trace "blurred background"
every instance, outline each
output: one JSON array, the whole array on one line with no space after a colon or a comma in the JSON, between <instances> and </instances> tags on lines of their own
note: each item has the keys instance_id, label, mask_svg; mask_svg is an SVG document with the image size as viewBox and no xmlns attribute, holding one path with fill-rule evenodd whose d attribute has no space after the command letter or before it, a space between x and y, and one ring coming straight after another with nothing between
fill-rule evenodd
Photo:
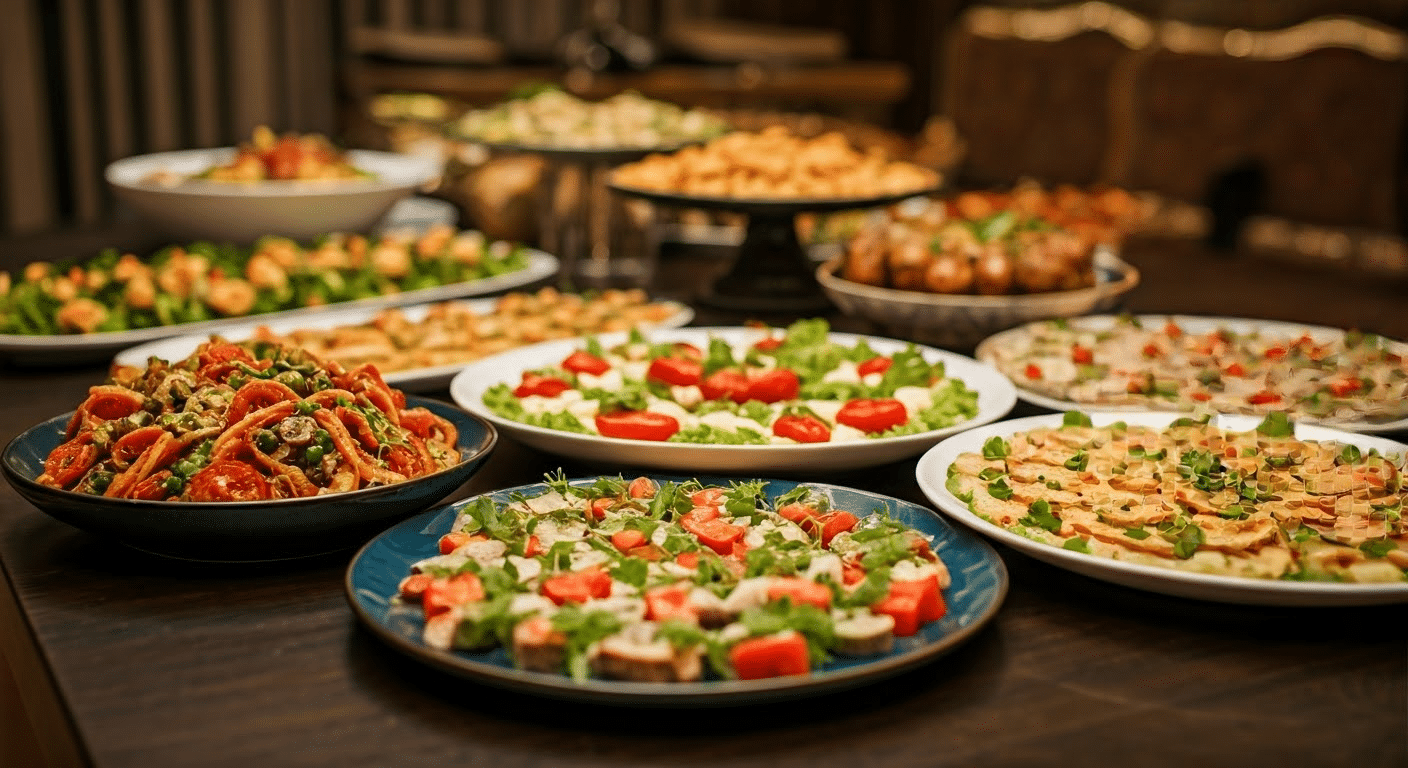
<instances>
[{"instance_id":1,"label":"blurred background","mask_svg":"<svg viewBox=\"0 0 1408 768\"><path fill-rule=\"evenodd\" d=\"M595 0L15 0L0 33L0 266L84 255L110 245L140 250L154 245L115 203L102 178L109 161L146 152L235 144L258 126L325 133L346 146L435 154L445 160L447 175L433 194L457 205L465 225L532 240L530 216L515 216L514 201L531 192L535 169L448 140L444 128L466 109L494 104L533 83L552 82L588 99L633 89L653 98L719 110L744 129L782 122L802 133L838 129L859 146L882 145L894 155L942 170L949 189L1003 187L1028 178L1046 185L1113 186L1139 191L1157 204L1144 230L1222 248L1257 248L1302 261L1393 275L1408 273L1405 247L1405 98L1408 94L1408 3L1397 0L1131 0L1115 3L974 3L961 0Z\"/></svg>"}]
</instances>

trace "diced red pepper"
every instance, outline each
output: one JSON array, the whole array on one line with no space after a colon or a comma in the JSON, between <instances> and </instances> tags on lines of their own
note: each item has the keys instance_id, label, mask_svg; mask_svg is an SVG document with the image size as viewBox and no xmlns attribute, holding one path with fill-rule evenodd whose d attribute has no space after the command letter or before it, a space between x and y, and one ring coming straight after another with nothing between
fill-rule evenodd
<instances>
[{"instance_id":1,"label":"diced red pepper","mask_svg":"<svg viewBox=\"0 0 1408 768\"><path fill-rule=\"evenodd\" d=\"M1190 399L1200 402L1206 402L1210 400L1212 396L1208 393L1202 392L1194 392L1189 395Z\"/></svg>"},{"instance_id":2,"label":"diced red pepper","mask_svg":"<svg viewBox=\"0 0 1408 768\"><path fill-rule=\"evenodd\" d=\"M1266 390L1262 390L1247 397L1247 402L1254 405L1276 403L1282 400L1281 395Z\"/></svg>"},{"instance_id":3,"label":"diced red pepper","mask_svg":"<svg viewBox=\"0 0 1408 768\"><path fill-rule=\"evenodd\" d=\"M783 338L779 337L768 337L758 341L753 345L756 350L763 352L772 352L779 348L784 342Z\"/></svg>"},{"instance_id":4,"label":"diced red pepper","mask_svg":"<svg viewBox=\"0 0 1408 768\"><path fill-rule=\"evenodd\" d=\"M1073 344L1071 350L1071 357L1073 362L1079 364L1089 364L1093 362L1093 349L1077 344Z\"/></svg>"},{"instance_id":5,"label":"diced red pepper","mask_svg":"<svg viewBox=\"0 0 1408 768\"><path fill-rule=\"evenodd\" d=\"M849 586L860 583L866 579L867 573L864 568L854 565L843 566L842 579L844 585Z\"/></svg>"},{"instance_id":6,"label":"diced red pepper","mask_svg":"<svg viewBox=\"0 0 1408 768\"><path fill-rule=\"evenodd\" d=\"M1158 345L1151 342L1147 344L1143 347L1142 352L1145 357L1155 358L1161 356L1162 351Z\"/></svg>"},{"instance_id":7,"label":"diced red pepper","mask_svg":"<svg viewBox=\"0 0 1408 768\"><path fill-rule=\"evenodd\" d=\"M1361 389L1363 385L1362 380L1356 377L1350 377L1332 382L1328 385L1329 392L1337 397L1344 397Z\"/></svg>"},{"instance_id":8,"label":"diced red pepper","mask_svg":"<svg viewBox=\"0 0 1408 768\"><path fill-rule=\"evenodd\" d=\"M807 674L810 670L808 648L804 637L793 631L783 633L751 638L742 641L731 647L729 657L738 679L762 679L781 676Z\"/></svg>"},{"instance_id":9,"label":"diced red pepper","mask_svg":"<svg viewBox=\"0 0 1408 768\"><path fill-rule=\"evenodd\" d=\"M1029 380L1040 380L1042 377L1042 370L1035 364L1029 364L1025 367L1024 374Z\"/></svg>"},{"instance_id":10,"label":"diced red pepper","mask_svg":"<svg viewBox=\"0 0 1408 768\"><path fill-rule=\"evenodd\" d=\"M1226 367L1224 371L1227 375L1237 377L1242 377L1246 375L1246 369L1239 363L1234 362Z\"/></svg>"},{"instance_id":11,"label":"diced red pepper","mask_svg":"<svg viewBox=\"0 0 1408 768\"><path fill-rule=\"evenodd\" d=\"M1288 351L1283 347L1277 346L1269 347L1264 353L1265 359L1278 360L1284 358Z\"/></svg>"}]
</instances>

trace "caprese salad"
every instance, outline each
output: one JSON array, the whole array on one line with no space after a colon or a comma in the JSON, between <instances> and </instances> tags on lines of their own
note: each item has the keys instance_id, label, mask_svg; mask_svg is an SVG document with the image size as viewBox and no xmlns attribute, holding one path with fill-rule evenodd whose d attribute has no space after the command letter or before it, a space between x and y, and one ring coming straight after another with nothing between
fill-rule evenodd
<instances>
[{"instance_id":1,"label":"caprese salad","mask_svg":"<svg viewBox=\"0 0 1408 768\"><path fill-rule=\"evenodd\" d=\"M483 404L503 418L545 428L624 439L736 445L832 443L914 434L945 428L978 415L978 394L958 379L946 377L943 361L931 361L913 344L889 355L877 353L863 338L850 346L833 340L825 320L803 320L743 348L713 336L705 349L686 343L652 343L636 331L623 343L607 348L593 338L552 366L524 371L518 384L500 383L484 391Z\"/></svg>"},{"instance_id":2,"label":"caprese salad","mask_svg":"<svg viewBox=\"0 0 1408 768\"><path fill-rule=\"evenodd\" d=\"M949 571L931 547L929 537L890 517L884 509L857 511L833 508L827 492L801 485L769 498L765 481L732 482L728 486L603 476L585 484L550 476L537 494L513 493L505 504L484 496L465 504L438 543L439 554L414 564L393 598L399 610L422 612L424 644L440 650L483 650L504 646L519 669L573 676L648 682L689 682L707 678L756 679L809 673L835 654L861 657L891 652L898 638L912 636L947 613L943 591L950 583Z\"/></svg>"}]
</instances>

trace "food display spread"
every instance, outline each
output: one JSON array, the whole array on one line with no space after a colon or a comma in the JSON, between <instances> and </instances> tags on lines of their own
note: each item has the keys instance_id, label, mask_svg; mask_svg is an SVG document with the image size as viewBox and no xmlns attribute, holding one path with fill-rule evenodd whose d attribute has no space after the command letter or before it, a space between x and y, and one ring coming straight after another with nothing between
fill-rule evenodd
<instances>
[{"instance_id":1,"label":"food display spread","mask_svg":"<svg viewBox=\"0 0 1408 768\"><path fill-rule=\"evenodd\" d=\"M920 433L950 426L976 416L978 394L958 379L946 378L943 362L929 362L915 346L888 356L876 354L863 339L850 347L830 340L824 320L804 320L745 349L713 337L705 350L689 344L651 343L637 331L626 342L609 349L592 339L553 367L524 371L517 385L496 384L484 393L483 404L502 417L538 427L627 439L738 445L842 442Z\"/></svg>"},{"instance_id":2,"label":"food display spread","mask_svg":"<svg viewBox=\"0 0 1408 768\"><path fill-rule=\"evenodd\" d=\"M1255 430L1240 432L1221 429L1203 420L1181 419L1162 429L1122 423L1094 428L1084 413L1068 412L1061 427L1035 429L987 439L980 452L961 453L948 469L947 488L981 518L1024 537L1090 556L1224 576L1312 581L1401 582L1408 573L1408 524L1402 516L1404 458L1337 442L1296 439L1284 414L1270 414Z\"/></svg>"},{"instance_id":3,"label":"food display spread","mask_svg":"<svg viewBox=\"0 0 1408 768\"><path fill-rule=\"evenodd\" d=\"M49 454L38 483L80 493L123 499L217 502L306 497L399 483L459 464L456 426L425 408L406 408L404 395L386 385L372 365L347 370L334 363L322 363L299 349L258 344L248 347L213 342L175 364L153 359L145 369L116 367L109 382L92 388L67 425L64 441Z\"/></svg>"},{"instance_id":4,"label":"food display spread","mask_svg":"<svg viewBox=\"0 0 1408 768\"><path fill-rule=\"evenodd\" d=\"M343 151L335 147L324 135L288 133L277 135L265 125L254 129L251 141L238 144L234 157L228 162L189 176L182 176L161 170L148 178L149 182L166 185L174 185L190 181L206 181L228 183L249 183L269 181L373 180L376 175L354 166Z\"/></svg>"},{"instance_id":5,"label":"food display spread","mask_svg":"<svg viewBox=\"0 0 1408 768\"><path fill-rule=\"evenodd\" d=\"M1117 243L1123 234L1116 221L1080 219L1074 212L1048 200L1040 187L1007 194L968 192L949 200L892 206L888 214L865 219L849 238L839 275L847 280L869 285L932 293L995 295L1039 293L1087 287L1095 283L1094 253L1097 245ZM1109 190L1105 196L1131 201L1121 190Z\"/></svg>"},{"instance_id":6,"label":"food display spread","mask_svg":"<svg viewBox=\"0 0 1408 768\"><path fill-rule=\"evenodd\" d=\"M540 495L521 495L504 505L485 496L465 505L439 541L440 555L415 563L393 598L424 618L423 642L432 648L475 650L504 646L519 669L572 676L661 683L719 679L758 679L808 673L832 655L871 656L889 652L896 642L944 616L949 573L924 535L876 510L832 509L827 497L804 486L769 499L760 480L708 486L697 481L659 483L643 476L628 482L618 475L580 486L551 476Z\"/></svg>"},{"instance_id":7,"label":"food display spread","mask_svg":"<svg viewBox=\"0 0 1408 768\"><path fill-rule=\"evenodd\" d=\"M682 108L670 103L649 99L633 91L627 91L600 102L588 102L556 88L545 88L530 96L511 100L487 109L469 111L454 124L454 132L462 138L490 143L568 149L650 148L677 145L718 136L727 129L722 120L703 110Z\"/></svg>"},{"instance_id":8,"label":"food display spread","mask_svg":"<svg viewBox=\"0 0 1408 768\"><path fill-rule=\"evenodd\" d=\"M737 131L698 146L687 147L670 155L656 154L618 168L613 175L613 182L624 187L694 196L765 200L863 198L926 191L938 183L936 173L908 162L889 160L882 150L856 151L840 133L832 132L813 138L800 138L782 127L772 127L757 133Z\"/></svg>"},{"instance_id":9,"label":"food display spread","mask_svg":"<svg viewBox=\"0 0 1408 768\"><path fill-rule=\"evenodd\" d=\"M522 270L529 264L524 249L503 241L488 242L481 233L436 225L422 233L388 232L370 239L361 235L331 234L309 247L281 237L265 237L251 248L200 242L165 248L146 260L111 249L93 259L71 264L30 263L13 283L8 273L0 272L0 334L49 335L112 332L258 314L380 296L480 279Z\"/></svg>"},{"instance_id":10,"label":"food display spread","mask_svg":"<svg viewBox=\"0 0 1408 768\"><path fill-rule=\"evenodd\" d=\"M1371 334L1318 330L1313 333L1284 326L1238 330L1213 320L1121 316L1038 322L1008 331L985 342L978 356L997 367L1023 389L1072 403L1190 410L1199 408L1228 413L1266 413L1277 411L1322 422L1388 422L1408 417L1408 369L1399 346Z\"/></svg>"},{"instance_id":11,"label":"food display spread","mask_svg":"<svg viewBox=\"0 0 1408 768\"><path fill-rule=\"evenodd\" d=\"M432 305L420 320L410 320L402 309L380 310L370 322L325 329L301 329L278 334L263 326L255 332L256 340L298 346L323 359L333 359L348 367L370 362L384 373L470 362L512 348L553 339L625 330L658 324L680 311L679 305L649 301L644 291L611 289L590 295L563 293L549 286L534 293L511 293L499 298L490 312L477 312L466 303L449 302Z\"/></svg>"}]
</instances>

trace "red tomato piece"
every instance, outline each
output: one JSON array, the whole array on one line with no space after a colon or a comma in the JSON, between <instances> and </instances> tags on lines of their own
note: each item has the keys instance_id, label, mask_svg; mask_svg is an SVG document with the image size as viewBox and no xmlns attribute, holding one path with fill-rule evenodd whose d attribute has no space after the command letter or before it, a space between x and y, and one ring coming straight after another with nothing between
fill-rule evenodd
<instances>
[{"instance_id":1,"label":"red tomato piece","mask_svg":"<svg viewBox=\"0 0 1408 768\"><path fill-rule=\"evenodd\" d=\"M450 554L462 546L473 541L484 541L488 538L482 535L471 534L460 531L453 531L443 535L438 542L438 548L441 554Z\"/></svg>"},{"instance_id":2,"label":"red tomato piece","mask_svg":"<svg viewBox=\"0 0 1408 768\"><path fill-rule=\"evenodd\" d=\"M632 529L624 529L611 535L611 543L618 550L624 553L630 550L641 546L647 543L644 533L638 530Z\"/></svg>"},{"instance_id":3,"label":"red tomato piece","mask_svg":"<svg viewBox=\"0 0 1408 768\"><path fill-rule=\"evenodd\" d=\"M598 432L603 436L607 437L640 440L665 441L679 431L679 423L673 416L648 411L618 411L613 413L599 414L594 419Z\"/></svg>"},{"instance_id":4,"label":"red tomato piece","mask_svg":"<svg viewBox=\"0 0 1408 768\"><path fill-rule=\"evenodd\" d=\"M699 560L699 556L698 552L689 551L679 553L675 558L675 562L684 567L689 568L693 568L697 567Z\"/></svg>"},{"instance_id":5,"label":"red tomato piece","mask_svg":"<svg viewBox=\"0 0 1408 768\"><path fill-rule=\"evenodd\" d=\"M425 591L434 580L429 574L417 573L402 579L398 587L398 593L403 600L421 600Z\"/></svg>"},{"instance_id":6,"label":"red tomato piece","mask_svg":"<svg viewBox=\"0 0 1408 768\"><path fill-rule=\"evenodd\" d=\"M1171 320L1166 323L1163 333L1173 339L1179 339L1183 334L1183 329Z\"/></svg>"},{"instance_id":7,"label":"red tomato piece","mask_svg":"<svg viewBox=\"0 0 1408 768\"><path fill-rule=\"evenodd\" d=\"M97 460L100 451L92 444L92 432L83 432L73 439L59 446L49 453L45 461L44 475L56 486L65 487L79 480Z\"/></svg>"},{"instance_id":8,"label":"red tomato piece","mask_svg":"<svg viewBox=\"0 0 1408 768\"><path fill-rule=\"evenodd\" d=\"M572 388L571 384L562 378L553 376L545 376L524 371L520 385L514 389L514 395L523 398L534 395L545 397L555 397L565 391Z\"/></svg>"},{"instance_id":9,"label":"red tomato piece","mask_svg":"<svg viewBox=\"0 0 1408 768\"><path fill-rule=\"evenodd\" d=\"M204 502L219 501L244 501L268 499L272 497L272 489L264 476L249 464L238 460L220 459L211 463L191 477L187 485L187 494L192 501Z\"/></svg>"},{"instance_id":10,"label":"red tomato piece","mask_svg":"<svg viewBox=\"0 0 1408 768\"><path fill-rule=\"evenodd\" d=\"M701 393L705 399L711 400L728 399L740 404L748 400L749 380L742 372L737 370L724 369L715 372L703 380L700 384Z\"/></svg>"},{"instance_id":11,"label":"red tomato piece","mask_svg":"<svg viewBox=\"0 0 1408 768\"><path fill-rule=\"evenodd\" d=\"M1227 375L1237 377L1242 377L1246 375L1246 369L1239 363L1234 362L1226 367L1224 371Z\"/></svg>"},{"instance_id":12,"label":"red tomato piece","mask_svg":"<svg viewBox=\"0 0 1408 768\"><path fill-rule=\"evenodd\" d=\"M1206 402L1210 400L1212 396L1208 393L1202 392L1194 392L1189 395L1190 399L1200 402Z\"/></svg>"},{"instance_id":13,"label":"red tomato piece","mask_svg":"<svg viewBox=\"0 0 1408 768\"><path fill-rule=\"evenodd\" d=\"M807 644L804 637L793 630L779 634L750 638L737 643L730 649L729 656L736 675L741 679L762 679L781 676L807 674L810 668Z\"/></svg>"},{"instance_id":14,"label":"red tomato piece","mask_svg":"<svg viewBox=\"0 0 1408 768\"><path fill-rule=\"evenodd\" d=\"M610 576L598 568L589 568L581 571L560 574L544 580L540 587L540 592L559 606L569 602L576 603L585 603L588 599L610 597L612 585Z\"/></svg>"},{"instance_id":15,"label":"red tomato piece","mask_svg":"<svg viewBox=\"0 0 1408 768\"><path fill-rule=\"evenodd\" d=\"M772 403L796 399L800 390L800 380L796 373L787 369L775 369L761 374L750 380L747 394L749 399L758 400L765 403Z\"/></svg>"},{"instance_id":16,"label":"red tomato piece","mask_svg":"<svg viewBox=\"0 0 1408 768\"><path fill-rule=\"evenodd\" d=\"M483 600L485 594L482 584L474 573L466 572L447 578L434 580L426 587L422 596L422 603L427 618L448 611L453 607Z\"/></svg>"},{"instance_id":17,"label":"red tomato piece","mask_svg":"<svg viewBox=\"0 0 1408 768\"><path fill-rule=\"evenodd\" d=\"M243 419L250 413L284 401L297 401L301 399L300 395L288 386L280 382L271 380L258 380L247 383L236 391L226 412L226 419L229 424L234 424Z\"/></svg>"},{"instance_id":18,"label":"red tomato piece","mask_svg":"<svg viewBox=\"0 0 1408 768\"><path fill-rule=\"evenodd\" d=\"M1162 351L1157 344L1151 343L1144 345L1142 352L1145 357L1155 358L1162 355Z\"/></svg>"},{"instance_id":19,"label":"red tomato piece","mask_svg":"<svg viewBox=\"0 0 1408 768\"><path fill-rule=\"evenodd\" d=\"M828 547L837 534L853 530L859 522L859 518L851 512L838 509L819 518L821 525L821 541L824 547Z\"/></svg>"},{"instance_id":20,"label":"red tomato piece","mask_svg":"<svg viewBox=\"0 0 1408 768\"><path fill-rule=\"evenodd\" d=\"M1248 404L1268 404L1280 402L1283 398L1279 394L1265 390L1262 390L1247 397Z\"/></svg>"},{"instance_id":21,"label":"red tomato piece","mask_svg":"<svg viewBox=\"0 0 1408 768\"><path fill-rule=\"evenodd\" d=\"M130 498L142 500L152 500L157 501L162 500L171 495L165 488L165 483L173 474L168 470L162 470L149 476L131 488L125 495Z\"/></svg>"},{"instance_id":22,"label":"red tomato piece","mask_svg":"<svg viewBox=\"0 0 1408 768\"><path fill-rule=\"evenodd\" d=\"M689 589L682 585L672 585L648 590L645 595L646 609L646 618L651 621L661 622L671 619L679 619L692 623L697 623L697 615L688 600Z\"/></svg>"},{"instance_id":23,"label":"red tomato piece","mask_svg":"<svg viewBox=\"0 0 1408 768\"><path fill-rule=\"evenodd\" d=\"M804 415L783 415L773 423L772 430L775 435L791 439L801 443L816 443L829 442L831 435L830 430L825 423L816 417Z\"/></svg>"},{"instance_id":24,"label":"red tomato piece","mask_svg":"<svg viewBox=\"0 0 1408 768\"><path fill-rule=\"evenodd\" d=\"M1283 347L1277 346L1269 347L1264 353L1265 359L1278 360L1284 358L1288 351Z\"/></svg>"},{"instance_id":25,"label":"red tomato piece","mask_svg":"<svg viewBox=\"0 0 1408 768\"><path fill-rule=\"evenodd\" d=\"M1089 364L1093 362L1093 350L1078 344L1073 344L1071 350L1071 357L1073 362L1079 364Z\"/></svg>"},{"instance_id":26,"label":"red tomato piece","mask_svg":"<svg viewBox=\"0 0 1408 768\"><path fill-rule=\"evenodd\" d=\"M647 477L640 476L633 479L629 484L627 490L627 495L633 499L652 499L656 495L657 487L654 481Z\"/></svg>"},{"instance_id":27,"label":"red tomato piece","mask_svg":"<svg viewBox=\"0 0 1408 768\"><path fill-rule=\"evenodd\" d=\"M137 429L119 438L113 445L111 449L111 455L113 459L123 463L131 462L139 456L159 439L165 432L163 427L152 425Z\"/></svg>"},{"instance_id":28,"label":"red tomato piece","mask_svg":"<svg viewBox=\"0 0 1408 768\"><path fill-rule=\"evenodd\" d=\"M713 487L699 490L690 495L690 499L695 507L710 507L719 508L725 501L725 491L721 488Z\"/></svg>"},{"instance_id":29,"label":"red tomato piece","mask_svg":"<svg viewBox=\"0 0 1408 768\"><path fill-rule=\"evenodd\" d=\"M832 591L824 585L804 578L786 578L780 577L772 580L768 588L767 596L770 601L780 600L785 597L790 599L794 605L811 605L822 610L830 610Z\"/></svg>"},{"instance_id":30,"label":"red tomato piece","mask_svg":"<svg viewBox=\"0 0 1408 768\"><path fill-rule=\"evenodd\" d=\"M1035 364L1028 364L1024 370L1024 375L1031 380L1040 380L1042 377L1042 370Z\"/></svg>"},{"instance_id":31,"label":"red tomato piece","mask_svg":"<svg viewBox=\"0 0 1408 768\"><path fill-rule=\"evenodd\" d=\"M778 508L777 511L780 516L794 523L801 525L815 517L819 516L819 511L815 508L811 506L799 503L791 503Z\"/></svg>"},{"instance_id":32,"label":"red tomato piece","mask_svg":"<svg viewBox=\"0 0 1408 768\"><path fill-rule=\"evenodd\" d=\"M1337 397L1343 397L1357 391L1362 388L1363 383L1357 376L1344 379L1340 379L1330 383L1328 386L1330 392Z\"/></svg>"},{"instance_id":33,"label":"red tomato piece","mask_svg":"<svg viewBox=\"0 0 1408 768\"><path fill-rule=\"evenodd\" d=\"M716 518L703 521L690 521L685 517L681 522L683 527L698 538L700 542L720 555L729 555L733 553L734 544L742 539L746 531L743 527L732 524Z\"/></svg>"},{"instance_id":34,"label":"red tomato piece","mask_svg":"<svg viewBox=\"0 0 1408 768\"><path fill-rule=\"evenodd\" d=\"M767 337L756 342L752 347L761 352L772 352L779 348L784 342L783 337Z\"/></svg>"},{"instance_id":35,"label":"red tomato piece","mask_svg":"<svg viewBox=\"0 0 1408 768\"><path fill-rule=\"evenodd\" d=\"M686 386L697 385L702 381L703 369L702 364L696 360L674 357L660 357L652 361L647 371L647 378L674 386Z\"/></svg>"},{"instance_id":36,"label":"red tomato piece","mask_svg":"<svg viewBox=\"0 0 1408 768\"><path fill-rule=\"evenodd\" d=\"M857 366L857 375L864 376L874 373L878 373L882 374L889 370L893 362L891 358L882 356L877 356L864 361Z\"/></svg>"},{"instance_id":37,"label":"red tomato piece","mask_svg":"<svg viewBox=\"0 0 1408 768\"><path fill-rule=\"evenodd\" d=\"M615 502L615 500L607 497L601 497L591 501L585 514L595 521L600 521L605 518L606 513Z\"/></svg>"},{"instance_id":38,"label":"red tomato piece","mask_svg":"<svg viewBox=\"0 0 1408 768\"><path fill-rule=\"evenodd\" d=\"M836 418L837 423L844 424L869 433L879 433L906 423L909 417L904 404L892 398L882 399L857 399L849 401L838 410Z\"/></svg>"},{"instance_id":39,"label":"red tomato piece","mask_svg":"<svg viewBox=\"0 0 1408 768\"><path fill-rule=\"evenodd\" d=\"M651 543L629 549L625 554L628 556L654 562L665 559L665 551Z\"/></svg>"},{"instance_id":40,"label":"red tomato piece","mask_svg":"<svg viewBox=\"0 0 1408 768\"><path fill-rule=\"evenodd\" d=\"M690 512L686 513L679 518L682 525L703 523L719 518L721 513L718 507L710 505L701 505L693 508Z\"/></svg>"},{"instance_id":41,"label":"red tomato piece","mask_svg":"<svg viewBox=\"0 0 1408 768\"><path fill-rule=\"evenodd\" d=\"M540 539L534 534L530 534L525 541L524 552L523 557L530 558L543 554L545 551L541 545Z\"/></svg>"},{"instance_id":42,"label":"red tomato piece","mask_svg":"<svg viewBox=\"0 0 1408 768\"><path fill-rule=\"evenodd\" d=\"M849 586L860 583L866 579L867 574L863 567L852 565L847 565L843 567L843 584Z\"/></svg>"},{"instance_id":43,"label":"red tomato piece","mask_svg":"<svg viewBox=\"0 0 1408 768\"><path fill-rule=\"evenodd\" d=\"M560 364L563 369L578 374L585 373L595 376L599 376L610 369L610 364L605 359L584 351L579 350L572 353Z\"/></svg>"}]
</instances>

